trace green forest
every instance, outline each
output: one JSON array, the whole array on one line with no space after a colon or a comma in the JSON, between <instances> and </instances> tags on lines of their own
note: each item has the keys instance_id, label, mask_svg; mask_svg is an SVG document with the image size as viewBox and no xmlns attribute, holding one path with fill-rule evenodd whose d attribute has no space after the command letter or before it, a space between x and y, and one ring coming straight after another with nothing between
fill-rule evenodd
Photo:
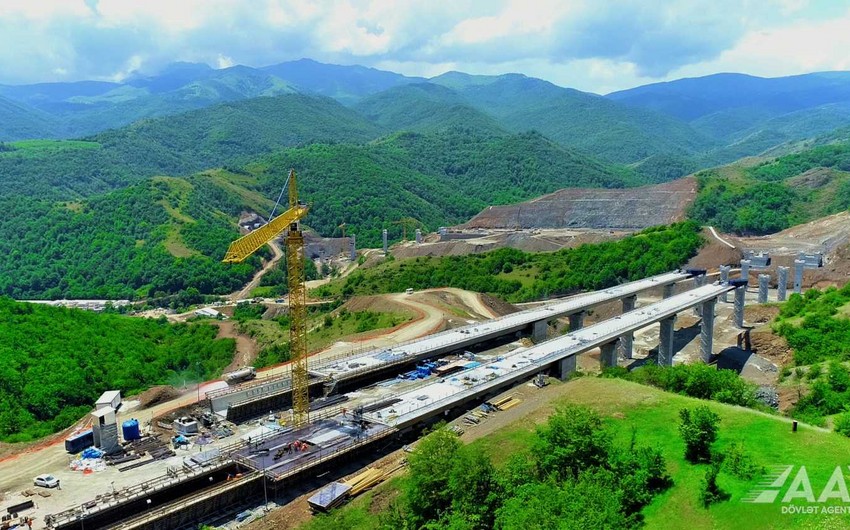
<instances>
[{"instance_id":1,"label":"green forest","mask_svg":"<svg viewBox=\"0 0 850 530\"><path fill-rule=\"evenodd\" d=\"M121 390L123 395L131 395L158 384L180 384L216 377L232 359L235 348L234 339L216 339L217 328L203 324L169 324L164 319L154 320L16 302L0 297L0 400L0 441L15 442L33 440L72 425L92 409L95 400L104 390Z\"/></svg>"},{"instance_id":2,"label":"green forest","mask_svg":"<svg viewBox=\"0 0 850 530\"><path fill-rule=\"evenodd\" d=\"M772 233L850 208L850 143L835 143L811 148L750 167L730 166L726 168L701 171L697 174L699 193L689 212L691 218L730 233L759 235Z\"/></svg>"},{"instance_id":3,"label":"green forest","mask_svg":"<svg viewBox=\"0 0 850 530\"><path fill-rule=\"evenodd\" d=\"M595 290L665 272L682 266L703 244L699 226L693 222L683 222L668 226L651 228L618 241L584 245L551 253L528 253L513 249L505 248L486 253L460 256L390 260L378 266L354 272L344 279L318 289L316 293L321 296L331 295L338 292L344 296L403 291L408 288L421 289L437 287L454 287L497 295L509 301L518 302L571 294L581 290Z\"/></svg>"},{"instance_id":4,"label":"green forest","mask_svg":"<svg viewBox=\"0 0 850 530\"><path fill-rule=\"evenodd\" d=\"M240 210L239 202L208 182L198 179L192 182L182 179L156 178L122 190L76 203L56 203L28 198L0 199L0 206L6 214L0 221L0 294L20 299L37 298L93 298L130 299L176 293L191 287L203 294L223 294L234 291L248 281L260 260L256 257L238 266L219 263L229 243L237 234L231 220Z\"/></svg>"}]
</instances>

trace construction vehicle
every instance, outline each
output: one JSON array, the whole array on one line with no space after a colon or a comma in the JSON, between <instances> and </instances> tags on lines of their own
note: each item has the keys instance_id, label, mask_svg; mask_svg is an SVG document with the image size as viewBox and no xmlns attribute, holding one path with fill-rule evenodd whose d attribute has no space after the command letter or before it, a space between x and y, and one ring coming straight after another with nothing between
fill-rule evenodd
<instances>
[{"instance_id":1,"label":"construction vehicle","mask_svg":"<svg viewBox=\"0 0 850 530\"><path fill-rule=\"evenodd\" d=\"M288 276L290 329L290 342L293 414L293 420L296 427L306 424L309 420L309 405L307 355L307 312L304 267L305 256L303 235L299 223L307 214L309 207L298 200L296 172L292 169L267 224L232 242L225 255L223 263L237 263L242 262L263 246L286 231L286 261ZM276 217L274 215L283 193L288 188L289 209Z\"/></svg>"},{"instance_id":2,"label":"construction vehicle","mask_svg":"<svg viewBox=\"0 0 850 530\"><path fill-rule=\"evenodd\" d=\"M252 366L248 366L243 368L223 374L223 378L227 384L231 385L250 380L256 378L256 369Z\"/></svg>"}]
</instances>

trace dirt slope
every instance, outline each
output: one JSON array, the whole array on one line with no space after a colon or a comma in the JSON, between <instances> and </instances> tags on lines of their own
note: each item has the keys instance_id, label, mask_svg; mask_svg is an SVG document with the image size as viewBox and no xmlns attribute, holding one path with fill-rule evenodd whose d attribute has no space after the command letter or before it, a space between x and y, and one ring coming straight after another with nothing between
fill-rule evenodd
<instances>
[{"instance_id":1,"label":"dirt slope","mask_svg":"<svg viewBox=\"0 0 850 530\"><path fill-rule=\"evenodd\" d=\"M529 201L513 205L489 207L458 228L466 229L477 228L564 228L573 227L607 229L641 229L651 226L666 224L684 219L685 210L695 197L697 185L694 177L688 177L660 185L623 189L597 189L575 188L564 189Z\"/></svg>"}]
</instances>

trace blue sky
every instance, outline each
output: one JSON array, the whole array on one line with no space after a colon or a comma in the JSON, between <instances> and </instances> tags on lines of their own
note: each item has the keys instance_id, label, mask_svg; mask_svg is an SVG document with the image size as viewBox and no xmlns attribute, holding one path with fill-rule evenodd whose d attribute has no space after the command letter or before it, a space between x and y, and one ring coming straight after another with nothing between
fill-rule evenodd
<instances>
[{"instance_id":1,"label":"blue sky","mask_svg":"<svg viewBox=\"0 0 850 530\"><path fill-rule=\"evenodd\" d=\"M217 68L237 64L260 66L306 57L338 64L361 64L411 75L433 76L453 69L478 74L518 72L582 90L603 93L653 82L725 72L740 72L769 77L827 70L850 70L850 0L667 0L451 0L330 0L326 1L288 0L0 0L0 83L9 84L88 79L121 80L135 70L151 73L173 61L205 62Z\"/></svg>"}]
</instances>

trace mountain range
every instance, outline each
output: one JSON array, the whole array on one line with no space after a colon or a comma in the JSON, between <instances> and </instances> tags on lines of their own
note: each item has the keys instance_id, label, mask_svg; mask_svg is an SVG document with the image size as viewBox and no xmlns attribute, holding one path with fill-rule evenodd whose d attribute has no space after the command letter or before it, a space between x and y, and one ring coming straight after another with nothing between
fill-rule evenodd
<instances>
[{"instance_id":1,"label":"mountain range","mask_svg":"<svg viewBox=\"0 0 850 530\"><path fill-rule=\"evenodd\" d=\"M404 130L422 132L459 125L493 134L537 131L553 141L609 162L629 165L652 181L668 180L706 166L726 163L846 125L850 119L850 72L830 72L769 79L739 74L722 74L648 85L602 96L563 87L519 74L488 76L451 72L427 79L358 66L338 66L305 59L259 68L239 66L216 70L204 64L174 63L155 75L134 74L120 83L89 81L0 87L0 142L36 138L81 138L149 119L214 107L229 111L221 104L296 93L332 98L369 121L380 134Z\"/></svg>"}]
</instances>

